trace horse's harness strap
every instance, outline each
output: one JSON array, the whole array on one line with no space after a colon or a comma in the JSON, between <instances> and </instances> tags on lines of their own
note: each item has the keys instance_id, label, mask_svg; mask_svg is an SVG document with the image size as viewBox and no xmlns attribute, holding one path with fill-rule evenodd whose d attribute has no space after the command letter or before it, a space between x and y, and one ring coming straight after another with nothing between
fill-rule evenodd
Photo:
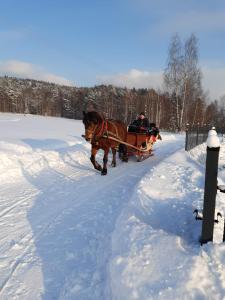
<instances>
[{"instance_id":1,"label":"horse's harness strap","mask_svg":"<svg viewBox=\"0 0 225 300\"><path fill-rule=\"evenodd\" d=\"M117 138L121 140L122 140L120 136L118 135L118 131L116 126L111 122L109 121L103 120L101 126L101 127L98 133L95 132L98 126L97 124L94 130L94 139L104 137L108 138L109 136L109 135ZM110 123L114 128L116 132L116 134L111 131L108 130L108 123Z\"/></svg>"},{"instance_id":2,"label":"horse's harness strap","mask_svg":"<svg viewBox=\"0 0 225 300\"><path fill-rule=\"evenodd\" d=\"M108 123L112 125L114 128L116 133L113 132L108 130L105 132L104 136L108 138L109 136L109 135L114 137L122 141L122 138L119 136L117 126L112 122L108 121Z\"/></svg>"},{"instance_id":3,"label":"horse's harness strap","mask_svg":"<svg viewBox=\"0 0 225 300\"><path fill-rule=\"evenodd\" d=\"M96 124L95 129L93 131L93 135L95 138L98 137L100 138L104 133L104 129L105 127L107 131L107 122L103 120L101 126L100 130L98 131L100 132L96 132L98 127L98 124Z\"/></svg>"},{"instance_id":4,"label":"horse's harness strap","mask_svg":"<svg viewBox=\"0 0 225 300\"><path fill-rule=\"evenodd\" d=\"M108 131L104 133L106 134L103 135L103 137L107 137L108 138L110 136L114 137L122 141L122 138L117 134L112 133L114 132Z\"/></svg>"},{"instance_id":5,"label":"horse's harness strap","mask_svg":"<svg viewBox=\"0 0 225 300\"><path fill-rule=\"evenodd\" d=\"M116 125L112 122L108 121L108 123L109 123L114 127L116 134L117 137L119 137L118 134L118 130Z\"/></svg>"}]
</instances>

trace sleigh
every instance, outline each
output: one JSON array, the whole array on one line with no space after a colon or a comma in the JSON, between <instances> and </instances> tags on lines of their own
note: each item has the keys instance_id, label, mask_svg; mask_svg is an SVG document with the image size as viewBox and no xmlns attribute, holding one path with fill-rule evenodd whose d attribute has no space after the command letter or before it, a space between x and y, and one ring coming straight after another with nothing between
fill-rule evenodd
<instances>
[{"instance_id":1,"label":"sleigh","mask_svg":"<svg viewBox=\"0 0 225 300\"><path fill-rule=\"evenodd\" d=\"M108 135L104 135L103 137L119 142L121 146L122 145L126 146L126 154L129 156L136 156L138 162L139 162L153 155L153 146L157 139L161 139L161 137L157 128L154 129L156 130L149 131L145 128L140 128L137 133L132 130L132 126L128 126L128 131L126 137L126 141L123 141L116 138ZM120 146L118 147L119 155L121 154Z\"/></svg>"},{"instance_id":2,"label":"sleigh","mask_svg":"<svg viewBox=\"0 0 225 300\"><path fill-rule=\"evenodd\" d=\"M137 160L139 162L153 155L152 153L153 149L153 144L156 142L157 136L152 135L146 132L129 132L128 131L126 140L127 152L128 156L136 156Z\"/></svg>"}]
</instances>

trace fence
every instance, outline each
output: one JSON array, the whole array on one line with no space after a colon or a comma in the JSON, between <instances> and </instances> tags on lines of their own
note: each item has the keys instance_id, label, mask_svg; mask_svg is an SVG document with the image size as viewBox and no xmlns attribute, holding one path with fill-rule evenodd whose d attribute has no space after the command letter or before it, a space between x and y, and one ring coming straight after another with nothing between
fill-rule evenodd
<instances>
[{"instance_id":1,"label":"fence","mask_svg":"<svg viewBox=\"0 0 225 300\"><path fill-rule=\"evenodd\" d=\"M209 125L201 126L200 125L190 126L187 123L186 131L185 146L185 150L188 151L197 146L207 141L208 131L213 127ZM216 130L219 136L223 135L225 131L225 130L224 126L223 128L216 127Z\"/></svg>"}]
</instances>

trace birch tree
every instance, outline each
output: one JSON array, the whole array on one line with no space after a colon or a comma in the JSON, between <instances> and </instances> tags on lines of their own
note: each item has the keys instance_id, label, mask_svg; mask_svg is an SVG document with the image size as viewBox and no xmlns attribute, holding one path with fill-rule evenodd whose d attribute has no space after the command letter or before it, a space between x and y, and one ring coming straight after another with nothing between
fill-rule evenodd
<instances>
[{"instance_id":1,"label":"birch tree","mask_svg":"<svg viewBox=\"0 0 225 300\"><path fill-rule=\"evenodd\" d=\"M165 85L169 92L174 97L171 97L171 100L175 106L175 113L176 127L179 128L180 122L180 103L181 91L182 87L181 83L183 75L183 63L182 46L180 38L178 34L175 34L172 38L170 43L168 57L168 61L167 66L164 73L164 81Z\"/></svg>"},{"instance_id":2,"label":"birch tree","mask_svg":"<svg viewBox=\"0 0 225 300\"><path fill-rule=\"evenodd\" d=\"M181 122L181 126L184 118L184 114L186 115L185 122L194 123L195 119L197 119L193 117L193 108L198 115L198 108L200 109L199 103L199 99L202 98L203 100L203 94L201 84L201 71L198 65L198 51L197 40L196 35L192 34L186 41L184 47L184 79L183 84L184 88L183 97L182 108L181 117L182 115Z\"/></svg>"},{"instance_id":3,"label":"birch tree","mask_svg":"<svg viewBox=\"0 0 225 300\"><path fill-rule=\"evenodd\" d=\"M175 116L172 116L171 120L176 120L176 127L180 130L184 127L186 122L192 123L196 118L197 111L195 111L195 115L193 119L193 109L198 109L198 99L202 96L201 79L201 73L200 69L198 65L198 54L197 39L195 35L193 34L188 38L183 47L179 37L177 33L176 35L172 37L171 42L169 49L167 66L164 73L164 82L166 87L168 91L171 96L171 104L175 108L171 110L175 112Z\"/></svg>"}]
</instances>

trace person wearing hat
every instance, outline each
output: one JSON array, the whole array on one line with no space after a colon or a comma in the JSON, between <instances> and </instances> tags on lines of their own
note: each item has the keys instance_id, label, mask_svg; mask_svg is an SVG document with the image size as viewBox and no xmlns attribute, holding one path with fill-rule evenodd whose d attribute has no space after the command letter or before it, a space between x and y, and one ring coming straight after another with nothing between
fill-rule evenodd
<instances>
[{"instance_id":1,"label":"person wearing hat","mask_svg":"<svg viewBox=\"0 0 225 300\"><path fill-rule=\"evenodd\" d=\"M149 128L150 124L148 118L146 118L144 112L141 112L138 116L136 120L133 121L131 125L135 126L140 129L143 129L141 128L145 129Z\"/></svg>"},{"instance_id":2,"label":"person wearing hat","mask_svg":"<svg viewBox=\"0 0 225 300\"><path fill-rule=\"evenodd\" d=\"M157 136L160 140L162 139L160 134L159 133L159 129L157 128L155 123L150 123L148 119L149 118L146 118L144 113L142 112L141 112L134 121L130 124L128 128L128 132L143 133L148 133L149 135L153 135L155 138L155 140ZM144 142L143 141L142 146L143 149L147 147L146 142Z\"/></svg>"}]
</instances>

